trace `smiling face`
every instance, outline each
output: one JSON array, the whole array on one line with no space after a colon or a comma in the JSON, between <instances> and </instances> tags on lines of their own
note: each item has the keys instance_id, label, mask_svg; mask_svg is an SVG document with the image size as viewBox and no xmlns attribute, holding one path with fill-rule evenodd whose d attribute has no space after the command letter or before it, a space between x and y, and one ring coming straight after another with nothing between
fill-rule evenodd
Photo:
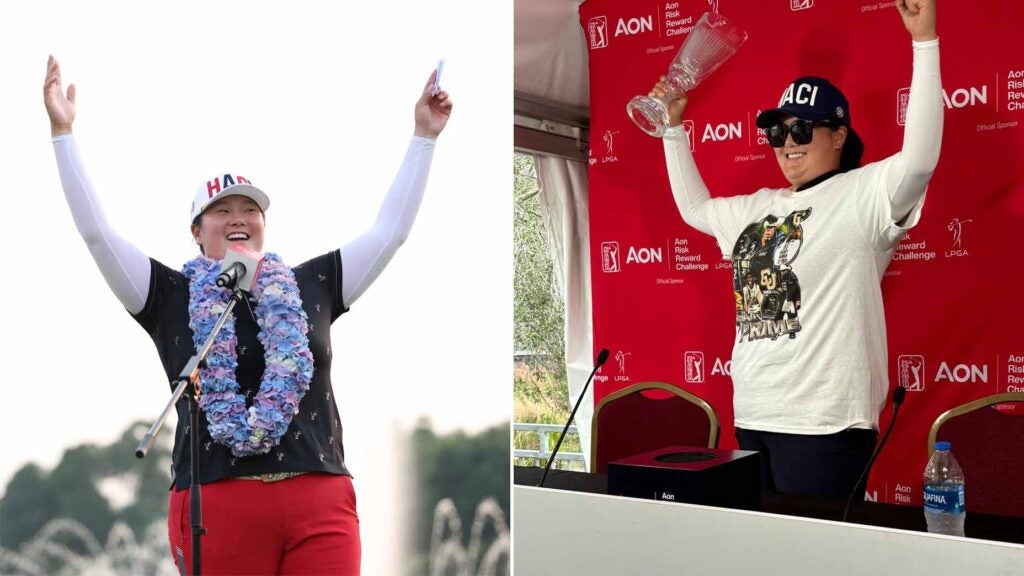
<instances>
[{"instance_id":1,"label":"smiling face","mask_svg":"<svg viewBox=\"0 0 1024 576\"><path fill-rule=\"evenodd\" d=\"M230 195L210 205L199 217L199 225L193 224L191 228L194 239L202 248L206 256L215 260L223 259L229 245L239 243L252 250L262 252L265 222L263 214L256 202L246 196Z\"/></svg>"},{"instance_id":2,"label":"smiling face","mask_svg":"<svg viewBox=\"0 0 1024 576\"><path fill-rule=\"evenodd\" d=\"M784 146L774 149L778 163L784 175L794 189L830 171L839 169L842 149L846 138L847 130L843 125L835 129L824 126L814 127L812 140L808 144L799 145L794 142L792 136L787 134ZM795 118L787 117L782 120L787 127L792 124Z\"/></svg>"}]
</instances>

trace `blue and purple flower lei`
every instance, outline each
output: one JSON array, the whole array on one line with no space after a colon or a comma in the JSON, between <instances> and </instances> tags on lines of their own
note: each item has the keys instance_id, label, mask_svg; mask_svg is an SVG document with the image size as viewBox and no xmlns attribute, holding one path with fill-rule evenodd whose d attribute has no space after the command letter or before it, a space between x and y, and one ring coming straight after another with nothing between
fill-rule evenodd
<instances>
[{"instance_id":1,"label":"blue and purple flower lei","mask_svg":"<svg viewBox=\"0 0 1024 576\"><path fill-rule=\"evenodd\" d=\"M202 388L199 403L207 418L209 432L214 440L229 447L234 455L241 457L267 453L280 442L298 408L299 403L309 387L313 372L313 356L309 349L308 323L293 272L275 254L267 253L253 293L258 302L254 311L259 326L258 339L265 351L265 368L258 394L249 408L236 379L238 359L234 316L230 314L207 356L208 367L200 370ZM229 302L231 290L216 287L215 280L220 271L220 262L201 256L186 263L182 272L190 280L189 323L197 349L202 346Z\"/></svg>"}]
</instances>

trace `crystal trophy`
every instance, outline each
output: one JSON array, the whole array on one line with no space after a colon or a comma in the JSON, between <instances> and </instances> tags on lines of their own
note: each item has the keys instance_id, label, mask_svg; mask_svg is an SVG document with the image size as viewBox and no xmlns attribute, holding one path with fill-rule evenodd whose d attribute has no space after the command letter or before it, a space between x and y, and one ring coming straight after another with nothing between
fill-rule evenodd
<instances>
[{"instance_id":1,"label":"crystal trophy","mask_svg":"<svg viewBox=\"0 0 1024 576\"><path fill-rule=\"evenodd\" d=\"M732 56L747 39L747 33L740 29L730 20L718 14L704 13L690 32L675 56L666 75L669 93L663 97L636 96L626 105L627 113L636 125L651 136L662 137L669 124L668 104L681 94L690 91Z\"/></svg>"}]
</instances>

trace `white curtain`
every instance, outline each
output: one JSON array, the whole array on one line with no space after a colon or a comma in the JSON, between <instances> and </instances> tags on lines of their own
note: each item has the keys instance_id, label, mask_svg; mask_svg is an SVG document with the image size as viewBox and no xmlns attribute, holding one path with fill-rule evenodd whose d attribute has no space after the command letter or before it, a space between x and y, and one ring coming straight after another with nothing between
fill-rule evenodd
<instances>
[{"instance_id":1,"label":"white curtain","mask_svg":"<svg viewBox=\"0 0 1024 576\"><path fill-rule=\"evenodd\" d=\"M565 344L570 410L575 403L593 367L594 360L592 331L587 170L585 162L548 156L536 155L535 162L540 188L541 212L548 234L556 281L565 302ZM590 433L593 410L593 386L589 386L575 418L575 423L579 431L586 468L590 470Z\"/></svg>"}]
</instances>

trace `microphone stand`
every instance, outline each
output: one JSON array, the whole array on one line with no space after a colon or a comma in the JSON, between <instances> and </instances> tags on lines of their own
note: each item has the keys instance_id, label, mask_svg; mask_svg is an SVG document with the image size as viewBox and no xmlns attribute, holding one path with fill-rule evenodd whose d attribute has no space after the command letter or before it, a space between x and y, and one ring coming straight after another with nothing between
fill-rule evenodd
<instances>
[{"instance_id":1,"label":"microphone stand","mask_svg":"<svg viewBox=\"0 0 1024 576\"><path fill-rule=\"evenodd\" d=\"M570 415L548 462L546 466L542 477L537 487L542 487L559 449L567 433L569 427L573 420L588 387L596 372L606 361L609 354L607 349L602 349L599 353L593 369L588 378L580 394Z\"/></svg>"},{"instance_id":2,"label":"microphone stand","mask_svg":"<svg viewBox=\"0 0 1024 576\"><path fill-rule=\"evenodd\" d=\"M853 499L857 493L859 488L869 472L894 426L901 405L905 397L906 389L902 386L898 385L894 390L893 395L893 415L887 428L879 443L870 458L867 465L859 478L846 502L841 521L846 522L847 518Z\"/></svg>"},{"instance_id":3,"label":"microphone stand","mask_svg":"<svg viewBox=\"0 0 1024 576\"><path fill-rule=\"evenodd\" d=\"M189 399L190 431L190 511L192 542L192 576L201 576L201 538L207 531L202 525L201 489L199 482L199 404L200 386L199 369L206 366L206 358L224 324L238 302L243 301L242 289L236 286L237 276L230 283L233 290L226 308L214 326L209 336L197 353L190 358L176 380L177 385L161 415L153 424L140 442L135 452L137 458L144 458L148 452L171 411L185 391L189 383L192 383L191 393L187 394Z\"/></svg>"}]
</instances>

